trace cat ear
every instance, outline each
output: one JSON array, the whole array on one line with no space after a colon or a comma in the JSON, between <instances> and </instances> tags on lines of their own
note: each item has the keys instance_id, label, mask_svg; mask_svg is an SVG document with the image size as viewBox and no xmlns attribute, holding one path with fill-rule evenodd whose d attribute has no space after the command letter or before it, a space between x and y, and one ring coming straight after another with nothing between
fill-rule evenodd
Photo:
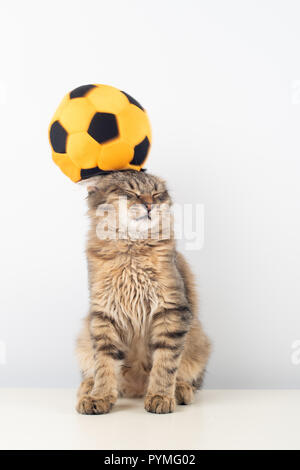
<instances>
[{"instance_id":1,"label":"cat ear","mask_svg":"<svg viewBox=\"0 0 300 470\"><path fill-rule=\"evenodd\" d=\"M83 180L79 182L80 186L85 187L88 193L89 194L90 194L97 191L98 190L98 186L97 183L99 182L98 178L94 177L90 177L90 178Z\"/></svg>"},{"instance_id":2,"label":"cat ear","mask_svg":"<svg viewBox=\"0 0 300 470\"><path fill-rule=\"evenodd\" d=\"M97 187L96 185L92 185L91 183L87 185L86 184L86 188L88 192L88 194L90 194L96 192L98 188Z\"/></svg>"}]
</instances>

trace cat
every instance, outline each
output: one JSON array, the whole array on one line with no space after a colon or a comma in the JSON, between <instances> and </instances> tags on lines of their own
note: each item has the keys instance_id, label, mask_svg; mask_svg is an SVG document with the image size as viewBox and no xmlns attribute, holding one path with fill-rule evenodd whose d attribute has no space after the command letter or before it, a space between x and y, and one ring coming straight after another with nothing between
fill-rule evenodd
<instances>
[{"instance_id":1,"label":"cat","mask_svg":"<svg viewBox=\"0 0 300 470\"><path fill-rule=\"evenodd\" d=\"M131 170L122 170L94 177L87 183L89 215L91 223L88 237L87 250L90 292L90 310L77 341L76 349L83 380L78 391L77 411L82 414L101 414L109 412L119 396L128 397L144 397L145 410L154 413L169 413L174 411L176 404L192 404L195 391L200 388L210 352L210 342L203 330L197 315L197 302L194 281L190 268L183 255L176 251L170 208L172 203L165 182L160 178L147 173ZM170 219L169 231L162 228L162 222Z\"/></svg>"}]
</instances>

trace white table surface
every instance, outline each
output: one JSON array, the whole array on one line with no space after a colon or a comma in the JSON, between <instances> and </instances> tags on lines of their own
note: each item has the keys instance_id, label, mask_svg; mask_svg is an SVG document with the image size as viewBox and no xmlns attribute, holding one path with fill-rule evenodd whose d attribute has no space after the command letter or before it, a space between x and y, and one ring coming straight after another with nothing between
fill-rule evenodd
<instances>
[{"instance_id":1,"label":"white table surface","mask_svg":"<svg viewBox=\"0 0 300 470\"><path fill-rule=\"evenodd\" d=\"M190 449L300 449L300 390L206 390L199 392L195 403L190 406L178 406L175 413L167 415L155 415L144 412L142 400L134 400L120 399L109 415L83 416L77 414L74 408L75 398L75 391L70 389L9 389L1 388L0 393L0 449L162 449Z\"/></svg>"}]
</instances>

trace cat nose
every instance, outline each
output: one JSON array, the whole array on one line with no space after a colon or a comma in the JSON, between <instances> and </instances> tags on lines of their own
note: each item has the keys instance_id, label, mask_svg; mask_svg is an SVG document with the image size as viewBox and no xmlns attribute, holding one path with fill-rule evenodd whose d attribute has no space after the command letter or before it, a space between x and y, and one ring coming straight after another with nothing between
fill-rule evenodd
<instances>
[{"instance_id":1,"label":"cat nose","mask_svg":"<svg viewBox=\"0 0 300 470\"><path fill-rule=\"evenodd\" d=\"M146 206L148 213L151 211L152 207L153 200L151 196L147 195L141 195L140 198L143 204Z\"/></svg>"}]
</instances>

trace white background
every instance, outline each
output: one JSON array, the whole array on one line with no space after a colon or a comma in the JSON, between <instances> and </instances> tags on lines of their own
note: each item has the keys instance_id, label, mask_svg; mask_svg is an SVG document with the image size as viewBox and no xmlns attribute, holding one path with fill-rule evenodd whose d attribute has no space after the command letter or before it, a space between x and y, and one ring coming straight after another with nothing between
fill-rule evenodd
<instances>
[{"instance_id":1,"label":"white background","mask_svg":"<svg viewBox=\"0 0 300 470\"><path fill-rule=\"evenodd\" d=\"M148 110L153 125L153 147L147 165L149 170L166 178L176 202L205 204L205 242L202 250L186 252L197 277L201 299L201 318L215 346L206 379L206 388L300 388L299 342L300 330L299 241L300 171L300 7L298 1L221 1L130 0L90 1L0 1L0 61L1 249L0 384L6 386L75 386L79 380L73 349L80 322L88 308L87 276L84 249L87 224L84 191L68 180L52 162L47 136L48 123L59 101L66 92L79 85L96 82L117 86L136 97Z\"/></svg>"}]
</instances>

